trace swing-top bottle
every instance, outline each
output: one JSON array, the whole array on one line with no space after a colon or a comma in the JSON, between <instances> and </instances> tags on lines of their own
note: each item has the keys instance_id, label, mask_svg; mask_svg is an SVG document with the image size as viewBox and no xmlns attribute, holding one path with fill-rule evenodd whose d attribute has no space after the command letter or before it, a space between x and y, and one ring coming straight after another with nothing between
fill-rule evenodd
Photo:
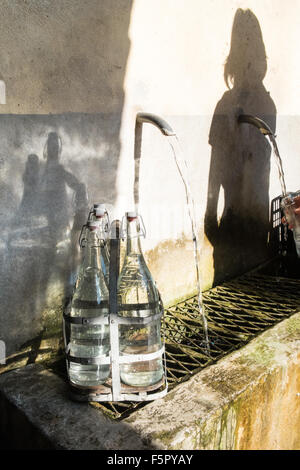
<instances>
[{"instance_id":1,"label":"swing-top bottle","mask_svg":"<svg viewBox=\"0 0 300 470\"><path fill-rule=\"evenodd\" d=\"M140 237L143 236L140 217L134 212L128 212L125 217L126 221L127 248L123 266L118 281L118 315L126 317L141 317L146 318L153 317L153 321L143 325L134 324L130 325L120 325L119 332L120 351L121 355L142 354L153 353L160 350L162 346L160 330L161 330L161 307L159 294L154 281L144 259L141 248ZM159 357L148 361L121 363L120 368L120 376L123 383L137 387L147 387L157 383L163 378L163 365L161 354Z\"/></svg>"},{"instance_id":2,"label":"swing-top bottle","mask_svg":"<svg viewBox=\"0 0 300 470\"><path fill-rule=\"evenodd\" d=\"M100 241L97 234L99 227L99 222L91 220L87 222L86 233L86 244L81 276L76 289L71 303L70 316L73 317L92 318L106 316L109 314L108 303L109 293L101 267ZM108 355L109 351L109 326L102 324L88 324L81 323L75 324L71 323L70 328L70 356L75 356L79 358L93 358ZM108 364L92 364L88 365L70 361L69 372L69 376L70 382L76 386L89 387L94 387L103 384L108 377L110 372Z\"/></svg>"}]
</instances>

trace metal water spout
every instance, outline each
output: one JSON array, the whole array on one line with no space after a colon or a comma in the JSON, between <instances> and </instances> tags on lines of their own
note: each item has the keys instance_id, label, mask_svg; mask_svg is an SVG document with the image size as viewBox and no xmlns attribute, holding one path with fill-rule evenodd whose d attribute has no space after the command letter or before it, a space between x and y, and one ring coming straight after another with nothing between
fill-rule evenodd
<instances>
[{"instance_id":1,"label":"metal water spout","mask_svg":"<svg viewBox=\"0 0 300 470\"><path fill-rule=\"evenodd\" d=\"M165 120L158 116L151 113L138 113L136 117L136 134L138 133L139 127L141 130L143 123L148 123L152 124L158 128L165 136L172 136L176 135L172 128L170 126Z\"/></svg>"},{"instance_id":2,"label":"metal water spout","mask_svg":"<svg viewBox=\"0 0 300 470\"><path fill-rule=\"evenodd\" d=\"M171 127L165 120L158 116L154 114L150 113L141 113L143 112L137 114L136 118L135 127L134 155L135 167L134 190L134 201L136 209L138 211L139 199L139 183L141 151L142 139L142 128L144 123L149 123L153 125L159 129L164 136L175 136L176 134Z\"/></svg>"},{"instance_id":3,"label":"metal water spout","mask_svg":"<svg viewBox=\"0 0 300 470\"><path fill-rule=\"evenodd\" d=\"M274 133L265 121L255 116L245 114L241 114L238 118L238 122L241 123L246 123L251 124L258 128L263 135L271 135L275 137Z\"/></svg>"},{"instance_id":4,"label":"metal water spout","mask_svg":"<svg viewBox=\"0 0 300 470\"><path fill-rule=\"evenodd\" d=\"M247 123L253 125L260 130L260 132L268 138L273 148L277 166L278 168L280 182L282 191L281 200L281 207L284 213L285 219L283 235L284 241L286 245L288 239L287 228L288 226L292 230L296 249L298 257L300 258L300 191L292 192L287 193L282 162L281 158L275 138L276 137L274 133L266 123L261 119L251 115L242 114L238 116L238 123ZM285 250L282 252L286 254Z\"/></svg>"},{"instance_id":5,"label":"metal water spout","mask_svg":"<svg viewBox=\"0 0 300 470\"><path fill-rule=\"evenodd\" d=\"M276 140L276 136L267 123L260 118L252 115L244 114L240 114L238 117L238 123L247 123L252 125L256 127L264 136L268 138L273 148L274 152L275 160L278 168L279 176L282 192L282 196L285 197L287 193L282 162Z\"/></svg>"}]
</instances>

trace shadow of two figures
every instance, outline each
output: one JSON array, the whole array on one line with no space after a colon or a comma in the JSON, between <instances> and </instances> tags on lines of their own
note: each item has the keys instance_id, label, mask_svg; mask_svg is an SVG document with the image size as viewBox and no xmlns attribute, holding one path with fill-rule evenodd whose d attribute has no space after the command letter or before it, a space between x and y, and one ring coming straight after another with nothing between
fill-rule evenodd
<instances>
[{"instance_id":1,"label":"shadow of two figures","mask_svg":"<svg viewBox=\"0 0 300 470\"><path fill-rule=\"evenodd\" d=\"M37 155L29 154L23 175L24 190L20 204L12 219L8 222L6 242L5 258L2 267L0 301L2 305L4 319L8 325L5 338L10 350L15 343L21 344L24 338L33 337L44 328L45 315L53 315L53 305L61 305L64 297L70 295L78 267L80 254L77 240L82 226L86 221L88 203L86 187L71 172L67 171L59 161L62 149L61 139L57 133L51 132L48 136L44 149L45 164L42 165ZM73 192L73 203L68 192Z\"/></svg>"},{"instance_id":2,"label":"shadow of two figures","mask_svg":"<svg viewBox=\"0 0 300 470\"><path fill-rule=\"evenodd\" d=\"M87 194L85 184L80 182L71 172L67 171L59 161L62 149L61 139L57 133L50 132L44 150L45 166L42 172L38 156L32 153L28 156L23 177L23 183L24 185L23 196L16 216L26 225L36 229L36 225L46 225L48 229L48 237L53 245L63 239L66 231L70 224L70 217L74 216L72 231L79 231L85 220L87 205ZM72 215L67 191L68 186L73 192L73 213Z\"/></svg>"}]
</instances>

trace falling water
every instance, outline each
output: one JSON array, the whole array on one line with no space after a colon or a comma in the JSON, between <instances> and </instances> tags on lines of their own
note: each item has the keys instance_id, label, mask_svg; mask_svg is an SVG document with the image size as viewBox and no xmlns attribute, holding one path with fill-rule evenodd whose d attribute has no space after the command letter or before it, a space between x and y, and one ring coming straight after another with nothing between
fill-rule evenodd
<instances>
[{"instance_id":1,"label":"falling water","mask_svg":"<svg viewBox=\"0 0 300 470\"><path fill-rule=\"evenodd\" d=\"M278 169L282 195L283 199L287 194L285 181L283 168L282 161L277 144L275 138L274 134L268 134L268 137L273 149L273 151ZM287 242L288 238L288 225L284 223L283 238L285 243ZM286 251L282 252L285 256L286 252Z\"/></svg>"},{"instance_id":2,"label":"falling water","mask_svg":"<svg viewBox=\"0 0 300 470\"><path fill-rule=\"evenodd\" d=\"M273 150L275 157L276 163L278 168L280 184L281 184L282 196L286 196L287 190L286 192L286 187L282 162L282 161L277 145L274 134L269 134L267 135L273 148Z\"/></svg>"},{"instance_id":3,"label":"falling water","mask_svg":"<svg viewBox=\"0 0 300 470\"><path fill-rule=\"evenodd\" d=\"M191 223L193 242L193 247L195 263L197 285L198 297L198 306L202 319L207 353L210 354L210 348L209 344L207 320L206 317L203 303L201 282L200 273L200 265L198 251L198 240L195 219L194 201L191 192L187 174L188 170L187 164L180 146L177 135L167 137L169 143L172 149L175 162L181 178L184 184L185 190L188 213Z\"/></svg>"},{"instance_id":4,"label":"falling water","mask_svg":"<svg viewBox=\"0 0 300 470\"><path fill-rule=\"evenodd\" d=\"M279 173L279 178L281 186L282 194L283 197L286 196L286 187L285 182L282 162L280 154L276 142L274 133L266 122L256 116L251 115L247 114L240 114L238 117L238 123L247 123L255 126L266 138L267 136L269 140L273 149L274 154Z\"/></svg>"},{"instance_id":5,"label":"falling water","mask_svg":"<svg viewBox=\"0 0 300 470\"><path fill-rule=\"evenodd\" d=\"M251 124L258 128L263 135L269 139L275 158L279 174L279 179L281 187L282 197L284 198L287 194L285 181L283 168L282 161L277 145L274 134L270 127L261 119L257 117L250 115L245 114L241 114L238 118L238 122ZM287 224L284 224L284 232L283 236L286 243L288 236L287 229Z\"/></svg>"}]
</instances>

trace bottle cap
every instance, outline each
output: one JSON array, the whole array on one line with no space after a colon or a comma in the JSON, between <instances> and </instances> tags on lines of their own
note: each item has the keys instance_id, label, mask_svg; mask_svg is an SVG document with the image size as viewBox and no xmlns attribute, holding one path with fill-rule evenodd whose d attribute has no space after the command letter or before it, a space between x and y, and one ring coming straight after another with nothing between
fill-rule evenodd
<instances>
[{"instance_id":1,"label":"bottle cap","mask_svg":"<svg viewBox=\"0 0 300 470\"><path fill-rule=\"evenodd\" d=\"M97 218L103 218L106 212L106 208L105 204L101 203L103 204L94 204L94 213Z\"/></svg>"},{"instance_id":2,"label":"bottle cap","mask_svg":"<svg viewBox=\"0 0 300 470\"><path fill-rule=\"evenodd\" d=\"M106 213L105 209L100 208L96 208L94 212L96 217L96 218L100 218L104 217L105 213Z\"/></svg>"},{"instance_id":3,"label":"bottle cap","mask_svg":"<svg viewBox=\"0 0 300 470\"><path fill-rule=\"evenodd\" d=\"M129 221L132 221L136 219L138 215L137 214L135 211L130 211L132 212L128 212L127 211L126 216Z\"/></svg>"}]
</instances>

